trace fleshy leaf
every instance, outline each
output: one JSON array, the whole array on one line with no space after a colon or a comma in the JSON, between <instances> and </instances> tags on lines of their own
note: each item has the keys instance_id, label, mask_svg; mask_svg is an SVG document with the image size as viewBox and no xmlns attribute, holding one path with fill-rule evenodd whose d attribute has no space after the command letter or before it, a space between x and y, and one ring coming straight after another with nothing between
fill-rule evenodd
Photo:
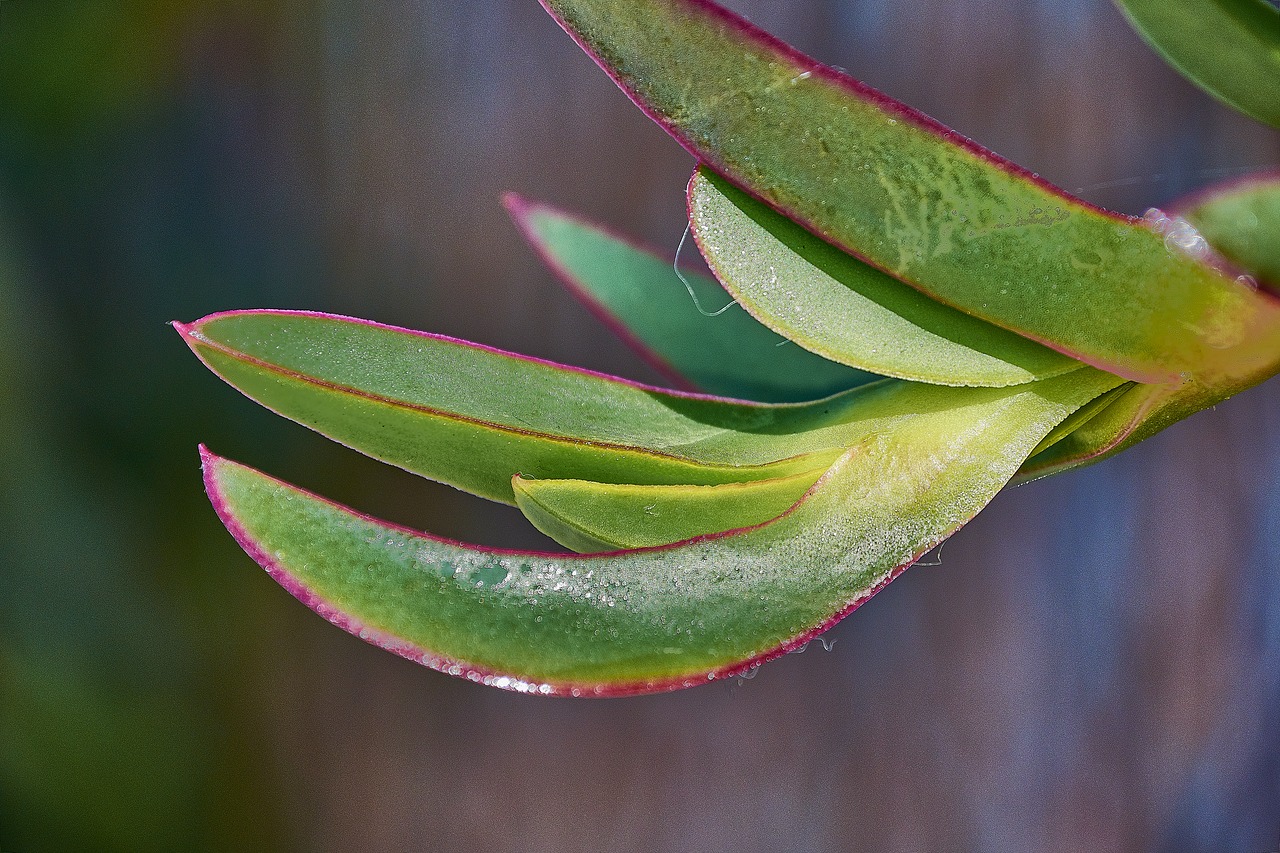
<instances>
[{"instance_id":1,"label":"fleshy leaf","mask_svg":"<svg viewBox=\"0 0 1280 853\"><path fill-rule=\"evenodd\" d=\"M1135 28L1151 46L1187 78L1223 102L1269 125L1280 127L1280 10L1265 0L1115 0Z\"/></svg>"},{"instance_id":2,"label":"fleshy leaf","mask_svg":"<svg viewBox=\"0 0 1280 853\"><path fill-rule=\"evenodd\" d=\"M944 305L827 243L705 168L696 171L688 188L690 221L702 253L722 284L746 310L771 329L825 358L883 375L938 384L995 387L1019 384L1060 374L1080 366L1077 361L1009 331Z\"/></svg>"},{"instance_id":3,"label":"fleshy leaf","mask_svg":"<svg viewBox=\"0 0 1280 853\"><path fill-rule=\"evenodd\" d=\"M493 500L512 503L512 475L650 484L711 484L777 477L828 464L840 454L839 425L857 416L863 404L850 394L802 405L755 404L666 391L451 339L347 318L301 312L249 311L215 315L179 328L190 348L220 377L262 405L367 455Z\"/></svg>"},{"instance_id":4,"label":"fleshy leaf","mask_svg":"<svg viewBox=\"0 0 1280 853\"><path fill-rule=\"evenodd\" d=\"M1076 428L1031 456L1019 470L1014 482L1023 482L1040 478L1106 459L1199 409L1194 407L1187 407L1175 417L1156 418L1163 409L1174 414L1172 404L1178 390L1172 386L1136 384L1117 389L1115 395L1102 402L1103 408Z\"/></svg>"},{"instance_id":5,"label":"fleshy leaf","mask_svg":"<svg viewBox=\"0 0 1280 853\"><path fill-rule=\"evenodd\" d=\"M1149 223L1092 207L890 98L791 49L721 7L703 0L540 0L631 97L695 155L719 173L819 235L942 301L1086 362L1140 382L1174 382L1186 375L1225 370L1257 330L1260 308L1249 290L1171 243Z\"/></svg>"},{"instance_id":6,"label":"fleshy leaf","mask_svg":"<svg viewBox=\"0 0 1280 853\"><path fill-rule=\"evenodd\" d=\"M1275 318L1264 324L1269 331L1252 339L1229 371L1199 375L1183 385L1135 384L1098 399L1072 417L1077 418L1094 409L1088 421L1049 447L1043 447L1025 463L1017 479L1022 482L1106 459L1186 417L1212 406L1276 373L1280 339ZM1252 276L1266 283L1280 280L1280 176L1270 172L1206 188L1168 206L1179 239L1191 243L1206 243ZM1280 315L1280 301L1265 289L1255 297L1265 313L1274 318Z\"/></svg>"},{"instance_id":7,"label":"fleshy leaf","mask_svg":"<svg viewBox=\"0 0 1280 853\"><path fill-rule=\"evenodd\" d=\"M767 402L792 402L816 399L881 378L817 356L786 341L741 310L715 281L693 272L683 273L692 297L669 261L609 232L552 208L508 195L506 205L525 236L567 286L588 307L655 368L677 384L720 395Z\"/></svg>"},{"instance_id":8,"label":"fleshy leaf","mask_svg":"<svg viewBox=\"0 0 1280 853\"><path fill-rule=\"evenodd\" d=\"M1172 206L1171 211L1184 217L1214 249L1261 281L1274 286L1280 286L1280 171L1245 177L1246 178L1210 188Z\"/></svg>"},{"instance_id":9,"label":"fleshy leaf","mask_svg":"<svg viewBox=\"0 0 1280 853\"><path fill-rule=\"evenodd\" d=\"M827 469L820 468L782 478L707 486L688 485L658 486L595 483L579 480L532 480L516 477L513 486L517 505L536 528L562 545L582 553L602 552L658 546L713 533L757 525L779 516L799 500Z\"/></svg>"},{"instance_id":10,"label":"fleshy leaf","mask_svg":"<svg viewBox=\"0 0 1280 853\"><path fill-rule=\"evenodd\" d=\"M248 553L300 600L349 632L430 667L500 687L540 693L603 695L674 689L745 670L823 631L968 520L995 495L1034 446L1073 410L1113 385L1113 377L1083 369L1043 382L1006 389L966 389L967 405L921 413L842 456L797 506L776 520L755 528L658 548L592 556L543 554L475 548L398 528L353 512L238 464L205 453L206 486L221 518Z\"/></svg>"}]
</instances>

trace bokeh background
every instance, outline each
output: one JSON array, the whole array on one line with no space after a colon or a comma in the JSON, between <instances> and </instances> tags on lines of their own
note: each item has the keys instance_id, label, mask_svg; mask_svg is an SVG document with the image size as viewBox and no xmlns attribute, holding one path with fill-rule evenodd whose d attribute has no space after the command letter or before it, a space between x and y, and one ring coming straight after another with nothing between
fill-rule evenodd
<instances>
[{"instance_id":1,"label":"bokeh background","mask_svg":"<svg viewBox=\"0 0 1280 853\"><path fill-rule=\"evenodd\" d=\"M1105 464L1008 492L942 550L941 564L914 568L808 651L764 666L757 677L659 697L577 702L510 695L424 670L343 635L292 600L234 546L201 495L196 442L380 516L468 540L509 546L539 542L516 514L375 464L261 410L200 367L166 322L236 307L308 308L370 317L655 382L657 378L557 286L507 223L498 198L508 188L582 212L673 252L681 235L689 157L640 115L532 0L223 0L0 0L0 851L838 851L1274 851L1280 834L1280 385L1257 388ZM1104 0L735 0L728 5L788 40L1097 203L1138 213L1204 183L1280 163L1280 135L1222 108L1162 65Z\"/></svg>"}]
</instances>

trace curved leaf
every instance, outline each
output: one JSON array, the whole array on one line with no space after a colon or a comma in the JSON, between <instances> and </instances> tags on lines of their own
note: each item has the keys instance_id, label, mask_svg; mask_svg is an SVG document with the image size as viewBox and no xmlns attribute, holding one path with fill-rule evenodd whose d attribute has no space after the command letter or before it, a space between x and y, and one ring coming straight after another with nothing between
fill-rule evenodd
<instances>
[{"instance_id":1,"label":"curved leaf","mask_svg":"<svg viewBox=\"0 0 1280 853\"><path fill-rule=\"evenodd\" d=\"M1011 389L966 389L970 405L920 414L843 456L792 511L762 526L660 548L591 556L541 554L470 547L378 522L205 451L206 486L219 515L247 552L302 602L350 632L424 665L499 687L541 693L605 695L674 689L742 671L828 628L974 515L998 492L1028 452L1068 414L1112 385L1114 379L1095 371L1080 370L1055 379Z\"/></svg>"},{"instance_id":2,"label":"curved leaf","mask_svg":"<svg viewBox=\"0 0 1280 853\"><path fill-rule=\"evenodd\" d=\"M257 402L354 449L407 470L493 500L513 503L512 476L643 485L710 485L778 478L827 466L846 448L873 432L894 429L920 411L965 405L971 398L960 389L885 380L806 404L760 404L671 392L447 338L331 315L282 311L245 311L214 315L189 325L176 324L191 349L220 377Z\"/></svg>"},{"instance_id":3,"label":"curved leaf","mask_svg":"<svg viewBox=\"0 0 1280 853\"><path fill-rule=\"evenodd\" d=\"M1267 124L1280 128L1280 10L1265 0L1116 0L1119 7L1142 37L1172 65L1193 82L1225 103Z\"/></svg>"},{"instance_id":4,"label":"curved leaf","mask_svg":"<svg viewBox=\"0 0 1280 853\"><path fill-rule=\"evenodd\" d=\"M581 553L662 545L684 539L758 524L775 516L799 499L824 470L816 467L812 470L774 479L709 486L660 486L602 483L565 479L531 480L517 477L513 484L517 505L537 528L561 544ZM870 415L892 401L894 412L933 413L960 409L983 400L963 390L912 383L892 385L895 394L864 402L864 421L841 432L846 446L863 444L882 431L901 431L912 416L876 419ZM1109 388L1067 416L1032 450L1032 458L1066 438L1103 411L1133 384L1110 376L1103 383ZM1024 478L1033 479L1050 472L1037 472ZM1047 463L1047 453L1037 463Z\"/></svg>"},{"instance_id":5,"label":"curved leaf","mask_svg":"<svg viewBox=\"0 0 1280 853\"><path fill-rule=\"evenodd\" d=\"M1215 250L1259 279L1274 286L1280 285L1280 171L1255 175L1209 188L1173 205L1170 210L1185 217Z\"/></svg>"},{"instance_id":6,"label":"curved leaf","mask_svg":"<svg viewBox=\"0 0 1280 853\"><path fill-rule=\"evenodd\" d=\"M1026 482L1104 460L1150 436L1180 419L1201 410L1198 406L1175 406L1179 390L1171 386L1131 384L1116 390L1115 395L1099 403L1103 407L1075 429L1032 455L1021 467L1013 482ZM1193 399L1204 394L1200 391L1187 395Z\"/></svg>"},{"instance_id":7,"label":"curved leaf","mask_svg":"<svg viewBox=\"0 0 1280 853\"><path fill-rule=\"evenodd\" d=\"M531 480L517 477L513 484L517 506L535 527L565 547L584 553L601 552L659 546L714 533L757 525L779 516L798 501L827 469L821 468L776 479L706 486L691 485L659 486L596 483L579 480Z\"/></svg>"},{"instance_id":8,"label":"curved leaf","mask_svg":"<svg viewBox=\"0 0 1280 853\"><path fill-rule=\"evenodd\" d=\"M735 306L719 311L731 299L715 281L695 273L683 273L692 297L668 261L600 228L547 206L509 195L505 199L509 211L531 244L574 294L650 364L679 385L738 398L771 402L793 402L820 398L880 378L822 358L787 342Z\"/></svg>"},{"instance_id":9,"label":"curved leaf","mask_svg":"<svg viewBox=\"0 0 1280 853\"><path fill-rule=\"evenodd\" d=\"M341 317L300 312L248 311L214 315L178 329L194 352L221 378L264 406L365 454L487 498L512 503L511 479L514 474L650 484L711 484L777 477L830 463L841 452L834 428L856 416L862 404L850 394L801 406L753 404L662 390L438 336Z\"/></svg>"},{"instance_id":10,"label":"curved leaf","mask_svg":"<svg viewBox=\"0 0 1280 853\"><path fill-rule=\"evenodd\" d=\"M1074 370L1080 363L1049 348L936 301L824 241L702 167L695 172L688 189L690 221L702 253L719 280L743 307L766 326L825 358L883 375L938 384L997 387L1024 383Z\"/></svg>"},{"instance_id":11,"label":"curved leaf","mask_svg":"<svg viewBox=\"0 0 1280 853\"><path fill-rule=\"evenodd\" d=\"M700 160L815 233L948 304L1131 380L1150 382L1179 382L1185 375L1224 370L1269 317L1247 288L1183 251L1148 223L1103 211L1069 195L886 96L787 47L730 12L705 0L540 0L550 12L636 102Z\"/></svg>"}]
</instances>

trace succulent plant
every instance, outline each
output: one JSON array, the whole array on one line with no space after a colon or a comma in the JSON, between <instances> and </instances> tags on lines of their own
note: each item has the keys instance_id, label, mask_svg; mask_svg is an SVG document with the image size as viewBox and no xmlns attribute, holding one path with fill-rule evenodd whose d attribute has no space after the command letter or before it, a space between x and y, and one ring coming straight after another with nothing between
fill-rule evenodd
<instances>
[{"instance_id":1,"label":"succulent plant","mask_svg":"<svg viewBox=\"0 0 1280 853\"><path fill-rule=\"evenodd\" d=\"M691 275L677 288L669 261L550 207L511 197L507 205L528 239L574 291L681 390L666 390L431 334L308 312L235 311L175 326L203 363L254 401L367 455L477 495L518 506L535 526L578 554L508 551L458 543L375 520L202 449L206 485L218 515L247 552L298 599L353 634L432 668L495 686L540 694L611 695L675 689L745 672L825 631L974 516L1005 486L1101 460L1280 371L1280 306L1265 285L1280 280L1280 175L1261 175L1203 192L1173 209L1135 218L1098 209L834 69L818 64L706 0L543 0L543 5L634 101L699 160L688 189L691 233L719 282ZM726 293L742 308L713 318Z\"/></svg>"}]
</instances>

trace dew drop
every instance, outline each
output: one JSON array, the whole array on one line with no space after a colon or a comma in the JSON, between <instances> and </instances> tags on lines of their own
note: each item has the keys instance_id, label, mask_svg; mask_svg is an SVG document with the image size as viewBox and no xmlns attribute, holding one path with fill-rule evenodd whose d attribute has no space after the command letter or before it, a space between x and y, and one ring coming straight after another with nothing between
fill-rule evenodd
<instances>
[{"instance_id":1,"label":"dew drop","mask_svg":"<svg viewBox=\"0 0 1280 853\"><path fill-rule=\"evenodd\" d=\"M471 571L468 576L468 582L477 587L495 587L508 580L509 572L504 566L495 563L479 567Z\"/></svg>"},{"instance_id":2,"label":"dew drop","mask_svg":"<svg viewBox=\"0 0 1280 853\"><path fill-rule=\"evenodd\" d=\"M1145 223L1158 234L1163 235L1167 251L1188 254L1198 259L1205 259L1212 252L1209 244L1190 222L1179 216L1170 216L1156 208L1149 208L1143 216Z\"/></svg>"}]
</instances>

